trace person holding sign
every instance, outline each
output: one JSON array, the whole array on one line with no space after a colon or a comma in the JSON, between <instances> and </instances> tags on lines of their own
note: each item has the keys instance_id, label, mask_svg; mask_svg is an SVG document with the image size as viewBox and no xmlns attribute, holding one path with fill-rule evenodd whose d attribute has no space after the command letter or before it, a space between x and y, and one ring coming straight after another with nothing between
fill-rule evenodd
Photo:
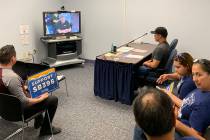
<instances>
[{"instance_id":1,"label":"person holding sign","mask_svg":"<svg viewBox=\"0 0 210 140\"><path fill-rule=\"evenodd\" d=\"M189 93L196 88L196 86L192 79L192 70L193 60L192 56L188 53L181 53L177 55L176 55L174 59L174 63L173 64L175 68L175 73L169 74L164 74L159 77L157 81L158 84L162 84L165 81L170 79L175 80L179 80L178 84L177 85L177 93L173 93L178 96L181 100L182 99L187 96L188 92Z\"/></svg>"},{"instance_id":2,"label":"person holding sign","mask_svg":"<svg viewBox=\"0 0 210 140\"><path fill-rule=\"evenodd\" d=\"M6 45L0 49L0 92L13 95L19 98L22 103L24 107L24 117L28 117L37 112L39 112L43 110L48 110L50 121L52 123L57 107L58 102L58 98L55 96L49 96L48 92L46 92L38 97L36 98L31 98L29 94L25 89L24 87L24 83L20 76L17 75L12 69L13 66L16 62L16 53L15 49L13 45ZM49 135L51 135L50 124L47 115L47 113L45 113L45 117L39 116L35 119L35 123L34 124L35 128L39 128L41 126L40 132L40 136ZM52 130L52 134L56 134L61 132L61 128L55 127L53 125Z\"/></svg>"}]
</instances>

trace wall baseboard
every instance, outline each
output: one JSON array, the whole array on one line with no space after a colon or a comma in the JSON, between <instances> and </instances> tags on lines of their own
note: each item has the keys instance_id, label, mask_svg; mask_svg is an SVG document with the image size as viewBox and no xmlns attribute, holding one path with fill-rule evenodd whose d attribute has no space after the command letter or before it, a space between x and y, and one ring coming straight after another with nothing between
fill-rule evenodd
<instances>
[{"instance_id":1,"label":"wall baseboard","mask_svg":"<svg viewBox=\"0 0 210 140\"><path fill-rule=\"evenodd\" d=\"M82 59L85 60L85 63L89 63L94 64L95 62L95 60L86 59Z\"/></svg>"}]
</instances>

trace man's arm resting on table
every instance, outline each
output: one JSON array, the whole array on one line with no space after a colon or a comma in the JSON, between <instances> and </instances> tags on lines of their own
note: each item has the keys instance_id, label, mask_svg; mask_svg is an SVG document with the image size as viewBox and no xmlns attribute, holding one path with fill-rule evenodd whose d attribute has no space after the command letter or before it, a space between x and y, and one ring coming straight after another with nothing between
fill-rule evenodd
<instances>
[{"instance_id":1,"label":"man's arm resting on table","mask_svg":"<svg viewBox=\"0 0 210 140\"><path fill-rule=\"evenodd\" d=\"M178 120L176 120L176 130L185 136L192 136L200 140L204 140L206 139L202 137L200 132L199 132L194 129L187 126L180 121Z\"/></svg>"},{"instance_id":2,"label":"man's arm resting on table","mask_svg":"<svg viewBox=\"0 0 210 140\"><path fill-rule=\"evenodd\" d=\"M149 60L144 62L143 65L147 66L147 67L155 69L156 68L157 68L160 63L160 61L155 59L151 60Z\"/></svg>"}]
</instances>

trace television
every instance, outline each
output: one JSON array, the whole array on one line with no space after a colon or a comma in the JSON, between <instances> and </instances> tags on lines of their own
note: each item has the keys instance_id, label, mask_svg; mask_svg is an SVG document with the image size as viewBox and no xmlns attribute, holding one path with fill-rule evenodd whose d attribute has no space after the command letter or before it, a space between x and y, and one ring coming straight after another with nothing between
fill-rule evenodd
<instances>
[{"instance_id":1,"label":"television","mask_svg":"<svg viewBox=\"0 0 210 140\"><path fill-rule=\"evenodd\" d=\"M73 34L76 34L81 33L81 16L80 11L57 11L55 12L43 12L43 22L44 32L44 36L69 36Z\"/></svg>"}]
</instances>

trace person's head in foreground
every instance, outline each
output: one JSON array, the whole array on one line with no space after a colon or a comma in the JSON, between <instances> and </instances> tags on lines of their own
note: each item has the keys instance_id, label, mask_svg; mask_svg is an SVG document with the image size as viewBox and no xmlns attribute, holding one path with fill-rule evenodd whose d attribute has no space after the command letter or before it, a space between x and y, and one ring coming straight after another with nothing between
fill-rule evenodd
<instances>
[{"instance_id":1,"label":"person's head in foreground","mask_svg":"<svg viewBox=\"0 0 210 140\"><path fill-rule=\"evenodd\" d=\"M157 89L153 88L150 88L143 90L137 92L140 92L138 97L135 100L133 107L134 114L137 124L144 132L147 138L148 139L155 138L159 138L166 139L174 136L175 118L174 109L174 105L172 101L169 96L165 94L161 91Z\"/></svg>"}]
</instances>

